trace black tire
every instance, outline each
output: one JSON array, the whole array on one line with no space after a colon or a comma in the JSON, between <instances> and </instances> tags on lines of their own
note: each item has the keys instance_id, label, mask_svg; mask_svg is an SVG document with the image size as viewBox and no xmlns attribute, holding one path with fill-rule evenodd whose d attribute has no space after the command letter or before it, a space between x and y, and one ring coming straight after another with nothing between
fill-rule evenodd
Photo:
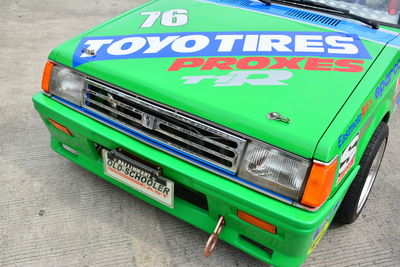
<instances>
[{"instance_id":1,"label":"black tire","mask_svg":"<svg viewBox=\"0 0 400 267\"><path fill-rule=\"evenodd\" d=\"M389 128L385 122L381 122L378 126L370 140L360 162L360 170L350 186L338 211L335 217L335 221L341 224L351 224L358 218L365 204L378 172L385 150L389 132ZM373 168L370 167L374 164Z\"/></svg>"}]
</instances>

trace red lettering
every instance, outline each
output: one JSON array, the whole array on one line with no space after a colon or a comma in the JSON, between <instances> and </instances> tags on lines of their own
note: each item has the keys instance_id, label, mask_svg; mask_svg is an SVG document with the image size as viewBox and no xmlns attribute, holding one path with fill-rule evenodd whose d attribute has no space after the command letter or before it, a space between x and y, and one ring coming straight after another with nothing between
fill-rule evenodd
<instances>
[{"instance_id":1,"label":"red lettering","mask_svg":"<svg viewBox=\"0 0 400 267\"><path fill-rule=\"evenodd\" d=\"M269 69L282 69L286 67L286 68L291 69L301 69L301 67L297 65L306 58L302 57L304 58L292 58L290 59L282 57L274 57L275 61L276 59L276 64L273 65L268 68Z\"/></svg>"},{"instance_id":2,"label":"red lettering","mask_svg":"<svg viewBox=\"0 0 400 267\"><path fill-rule=\"evenodd\" d=\"M221 70L232 70L234 69L230 66L233 65L235 65L237 61L237 59L232 57L227 57L225 58L209 58L201 69L202 70L211 70L215 67Z\"/></svg>"},{"instance_id":3,"label":"red lettering","mask_svg":"<svg viewBox=\"0 0 400 267\"><path fill-rule=\"evenodd\" d=\"M306 59L304 70L319 71L328 71L351 72L362 72L364 69L362 64L364 64L364 60L347 59L338 59L338 60L322 58L314 58L296 57L292 58L280 57L274 57L275 63L269 67L271 59L267 57L244 57L239 60L233 57L213 57L208 59L198 58L182 58L176 59L174 63L170 67L167 71L177 71L183 68L194 68L201 67L200 70L212 70L216 68L220 70L231 70L238 69L242 70L263 69L267 68L270 69L302 69L302 66L298 65Z\"/></svg>"},{"instance_id":4,"label":"red lettering","mask_svg":"<svg viewBox=\"0 0 400 267\"><path fill-rule=\"evenodd\" d=\"M335 71L348 72L362 72L363 70L363 66L359 65L364 63L364 60L343 59L342 59L340 59L335 61L335 65L338 67L345 67L343 68L336 68L332 69Z\"/></svg>"},{"instance_id":5,"label":"red lettering","mask_svg":"<svg viewBox=\"0 0 400 267\"><path fill-rule=\"evenodd\" d=\"M326 71L330 71L332 70L332 66L334 62L334 59L330 59L314 58L308 58L305 65L304 69L307 70L313 70Z\"/></svg>"},{"instance_id":6,"label":"red lettering","mask_svg":"<svg viewBox=\"0 0 400 267\"><path fill-rule=\"evenodd\" d=\"M369 100L369 102L368 100L362 108L362 116L364 117L369 110L369 109L372 104L372 100Z\"/></svg>"},{"instance_id":7,"label":"red lettering","mask_svg":"<svg viewBox=\"0 0 400 267\"><path fill-rule=\"evenodd\" d=\"M178 58L180 59L176 59L174 63L172 64L168 70L169 71L177 71L181 69L182 68L192 68L201 66L204 62L205 60L202 58Z\"/></svg>"},{"instance_id":8,"label":"red lettering","mask_svg":"<svg viewBox=\"0 0 400 267\"><path fill-rule=\"evenodd\" d=\"M247 57L239 60L236 66L239 69L245 69L243 70L252 69L263 69L267 67L270 63L270 59L265 57ZM255 62L255 64L249 64L253 62Z\"/></svg>"}]
</instances>

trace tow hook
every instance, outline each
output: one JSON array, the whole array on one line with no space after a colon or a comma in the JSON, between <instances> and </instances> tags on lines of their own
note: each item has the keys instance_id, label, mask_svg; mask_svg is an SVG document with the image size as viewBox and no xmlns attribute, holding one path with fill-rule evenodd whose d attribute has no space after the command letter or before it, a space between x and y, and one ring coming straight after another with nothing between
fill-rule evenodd
<instances>
[{"instance_id":1,"label":"tow hook","mask_svg":"<svg viewBox=\"0 0 400 267\"><path fill-rule=\"evenodd\" d=\"M208 258L214 252L218 239L219 236L225 224L224 217L222 216L221 215L214 231L209 238L204 249L204 257Z\"/></svg>"}]
</instances>

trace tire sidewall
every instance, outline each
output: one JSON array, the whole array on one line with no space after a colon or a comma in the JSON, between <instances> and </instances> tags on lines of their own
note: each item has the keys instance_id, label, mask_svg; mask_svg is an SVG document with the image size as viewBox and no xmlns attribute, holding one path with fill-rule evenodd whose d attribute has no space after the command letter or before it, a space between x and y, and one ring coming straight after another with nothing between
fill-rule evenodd
<instances>
[{"instance_id":1,"label":"tire sidewall","mask_svg":"<svg viewBox=\"0 0 400 267\"><path fill-rule=\"evenodd\" d=\"M362 207L357 211L358 204L360 200L361 194L366 182L368 175L370 171L375 158L382 143L384 142L384 150L377 169L377 176L379 171L382 160L386 149L388 137L389 130L387 124L382 121L378 126L370 140L359 163L360 169L354 180L350 186L342 202L340 209L338 210L336 218L339 223L348 224L354 222L359 216L364 208L369 196L373 186L373 184L370 190Z\"/></svg>"}]
</instances>

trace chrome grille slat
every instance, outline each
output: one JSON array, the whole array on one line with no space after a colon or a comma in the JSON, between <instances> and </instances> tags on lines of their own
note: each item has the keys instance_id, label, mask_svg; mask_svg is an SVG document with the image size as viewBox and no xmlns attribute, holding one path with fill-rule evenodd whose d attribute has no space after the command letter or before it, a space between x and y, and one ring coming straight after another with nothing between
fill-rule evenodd
<instances>
[{"instance_id":1,"label":"chrome grille slat","mask_svg":"<svg viewBox=\"0 0 400 267\"><path fill-rule=\"evenodd\" d=\"M228 160L232 160L232 158L218 152L204 147L205 146L198 145L198 144L180 137L172 134L159 128L157 128L158 131L165 134L166 135L173 137L173 138L185 143L192 146L209 153L217 155L217 156Z\"/></svg>"},{"instance_id":2,"label":"chrome grille slat","mask_svg":"<svg viewBox=\"0 0 400 267\"><path fill-rule=\"evenodd\" d=\"M173 124L163 120L160 120L161 123L174 128L176 130L181 132L192 136L200 139L204 138L206 142L213 144L230 151L234 152L234 150L231 150L232 148L223 144L213 140L206 136L203 136L199 134L194 133L183 128L178 126L174 125Z\"/></svg>"},{"instance_id":3,"label":"chrome grille slat","mask_svg":"<svg viewBox=\"0 0 400 267\"><path fill-rule=\"evenodd\" d=\"M102 98L104 100L109 101L113 101L118 105L122 107L138 114L142 116L143 116L144 112L141 111L123 103L117 100L114 100L109 97L107 97L92 90L88 89L87 88L87 92L96 95L98 97Z\"/></svg>"},{"instance_id":4,"label":"chrome grille slat","mask_svg":"<svg viewBox=\"0 0 400 267\"><path fill-rule=\"evenodd\" d=\"M96 101L90 99L86 99L86 101L87 101L102 108L106 109L121 116L125 117L125 118L135 122L140 123L140 120L138 120L132 117L121 112L108 107Z\"/></svg>"},{"instance_id":5,"label":"chrome grille slat","mask_svg":"<svg viewBox=\"0 0 400 267\"><path fill-rule=\"evenodd\" d=\"M115 122L160 142L217 166L236 173L242 152L246 143L245 139L236 136L183 114L176 110L170 109L154 103L125 90L107 85L101 83L88 78L85 82L82 104L85 108Z\"/></svg>"}]
</instances>

